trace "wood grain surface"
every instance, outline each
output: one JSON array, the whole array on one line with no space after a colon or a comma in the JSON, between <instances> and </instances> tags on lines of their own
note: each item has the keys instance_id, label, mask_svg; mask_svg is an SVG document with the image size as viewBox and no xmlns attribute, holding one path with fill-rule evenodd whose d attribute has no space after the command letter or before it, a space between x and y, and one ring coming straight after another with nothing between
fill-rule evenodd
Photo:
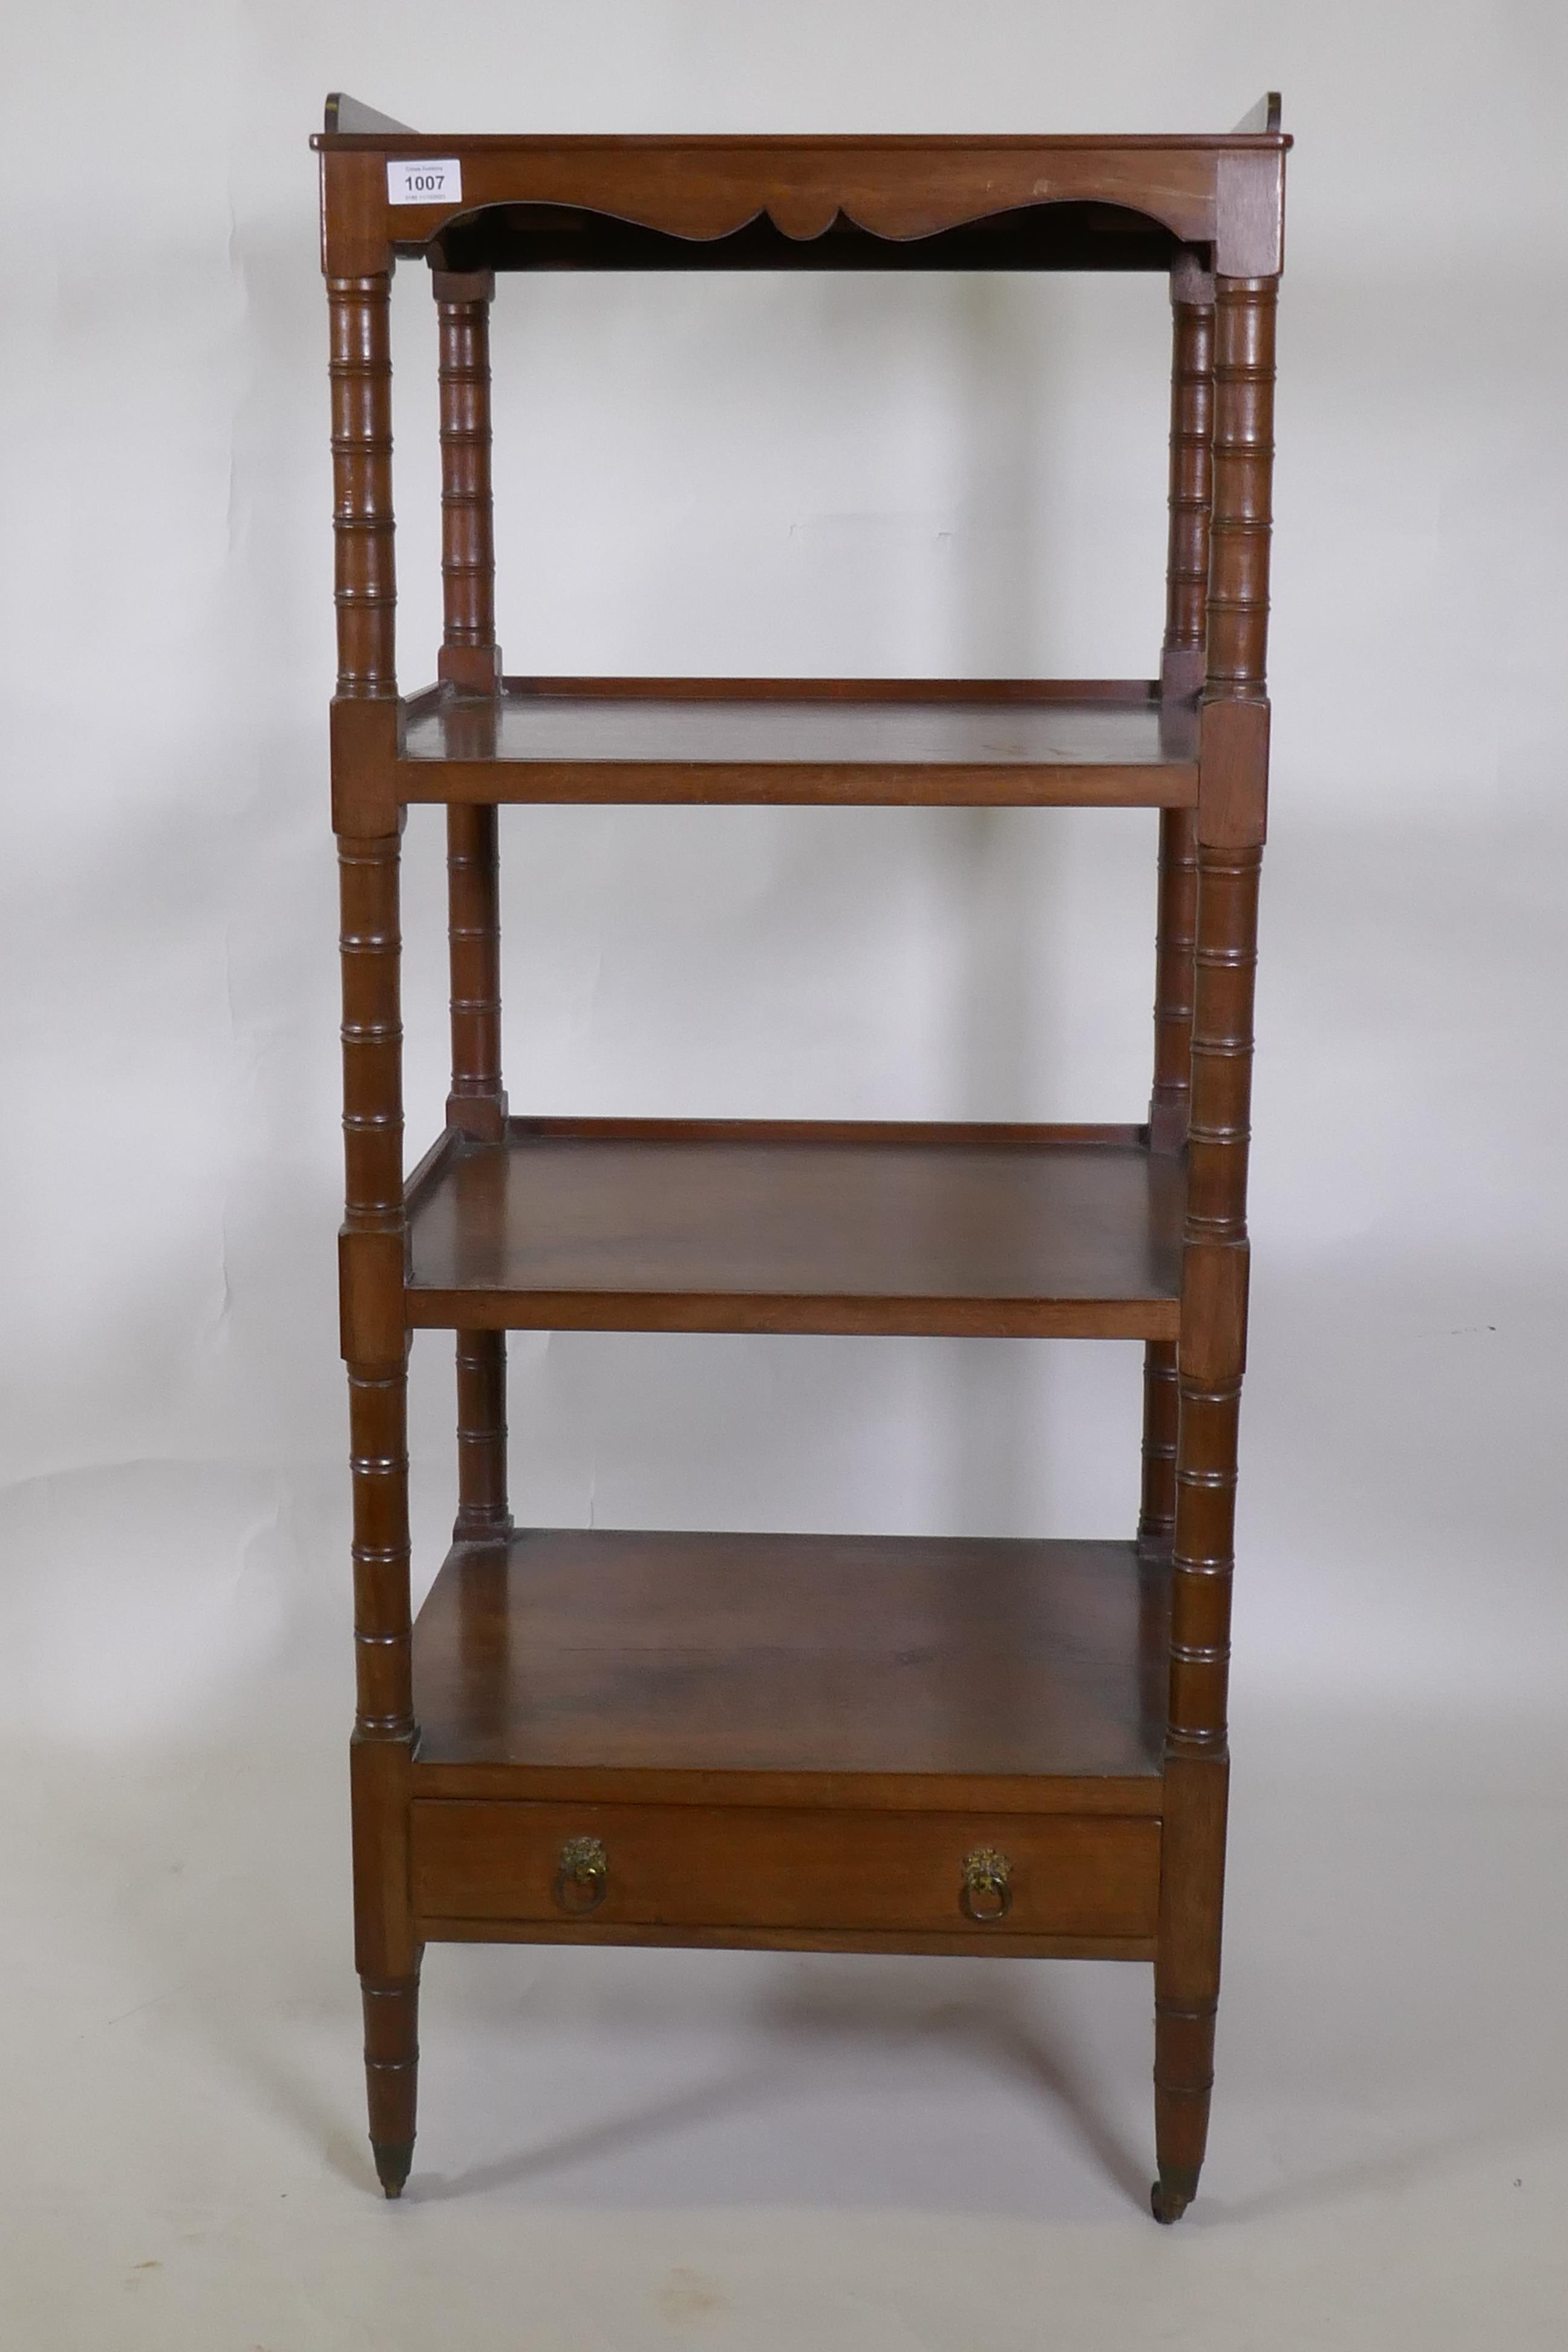
<instances>
[{"instance_id":1,"label":"wood grain surface","mask_svg":"<svg viewBox=\"0 0 1568 2352\"><path fill-rule=\"evenodd\" d=\"M597 680L505 680L498 697L459 693L447 686L409 700L395 788L403 801L889 803L1193 806L1197 788L1196 711L1191 699L1161 705L1157 689L1139 682L1089 681L1056 690L1046 681Z\"/></svg>"},{"instance_id":2,"label":"wood grain surface","mask_svg":"<svg viewBox=\"0 0 1568 2352\"><path fill-rule=\"evenodd\" d=\"M1160 1826L1154 1819L838 1811L416 1800L413 1808L413 1898L422 1923L466 1919L559 1924L564 1914L553 1888L565 1841L586 1834L601 1841L607 1863L604 1897L592 1916L595 1926L755 1927L953 1934L978 1948L1005 1934L1150 1937L1158 1909ZM964 1856L977 1847L1000 1848L1009 1863L1011 1906L1005 1919L973 1921L959 1904Z\"/></svg>"},{"instance_id":3,"label":"wood grain surface","mask_svg":"<svg viewBox=\"0 0 1568 2352\"><path fill-rule=\"evenodd\" d=\"M430 253L448 270L528 266L528 243L507 215L541 206L599 215L685 245L685 267L723 266L722 241L761 233L765 242L830 254L837 237L863 231L872 268L879 241L921 240L1023 212L1070 206L1079 216L1057 266L1127 268L1126 240L1142 244L1137 267L1168 268L1173 241L1215 244L1227 271L1277 268L1285 136L1277 130L1215 134L926 136L520 136L337 130L312 140L324 153L329 266L374 266L386 247ZM455 161L462 180L440 203L386 205L384 179L356 181L353 168L391 158ZM1054 224L1042 223L1047 267Z\"/></svg>"},{"instance_id":4,"label":"wood grain surface","mask_svg":"<svg viewBox=\"0 0 1568 2352\"><path fill-rule=\"evenodd\" d=\"M454 1780L447 1767L506 1766L510 1794L563 1794L563 1773L578 1788L668 1799L659 1775L790 1775L790 1803L807 1775L835 1788L859 1776L946 1777L946 1803L983 1801L965 1785L1014 1780L1015 1789L986 1789L983 1801L1041 1805L1041 1780L1144 1781L1125 1808L1148 1810L1162 1742L1168 1574L1124 1544L963 1538L594 1531L519 1531L507 1542L455 1547L419 1612L414 1641L420 1794L499 1788Z\"/></svg>"},{"instance_id":5,"label":"wood grain surface","mask_svg":"<svg viewBox=\"0 0 1568 2352\"><path fill-rule=\"evenodd\" d=\"M409 1320L416 1326L1036 1334L1174 1338L1178 1324L1184 1173L1179 1160L1149 1153L1138 1130L512 1120L503 1146L457 1141L410 1193Z\"/></svg>"}]
</instances>

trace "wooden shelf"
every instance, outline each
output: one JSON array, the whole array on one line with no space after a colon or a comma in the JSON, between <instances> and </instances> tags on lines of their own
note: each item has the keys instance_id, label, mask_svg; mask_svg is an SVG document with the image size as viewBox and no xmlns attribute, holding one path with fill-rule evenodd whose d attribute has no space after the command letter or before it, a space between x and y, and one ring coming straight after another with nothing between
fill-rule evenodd
<instances>
[{"instance_id":1,"label":"wooden shelf","mask_svg":"<svg viewBox=\"0 0 1568 2352\"><path fill-rule=\"evenodd\" d=\"M420 1611L414 1635L416 1795L614 1799L629 1791L657 1800L1158 1813L1167 1642L1168 1575L1125 1543L551 1530L452 1550Z\"/></svg>"},{"instance_id":2,"label":"wooden shelf","mask_svg":"<svg viewBox=\"0 0 1568 2352\"><path fill-rule=\"evenodd\" d=\"M409 1181L406 1315L411 1327L1087 1337L1172 1339L1178 1335L1184 1163L1150 1152L1142 1129L647 1121L512 1120L502 1143L478 1143L449 1131Z\"/></svg>"},{"instance_id":3,"label":"wooden shelf","mask_svg":"<svg viewBox=\"0 0 1568 2352\"><path fill-rule=\"evenodd\" d=\"M826 680L509 678L495 697L437 686L405 704L396 797L410 802L914 803L1195 806L1197 791L1197 719L1192 700L1161 703L1157 686L1141 681L839 681Z\"/></svg>"}]
</instances>

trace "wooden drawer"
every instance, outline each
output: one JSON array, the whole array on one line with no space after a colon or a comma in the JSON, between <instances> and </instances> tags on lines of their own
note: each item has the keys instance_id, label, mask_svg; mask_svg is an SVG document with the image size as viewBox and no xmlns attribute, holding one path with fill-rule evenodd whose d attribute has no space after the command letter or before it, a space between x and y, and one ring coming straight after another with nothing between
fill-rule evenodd
<instances>
[{"instance_id":1,"label":"wooden drawer","mask_svg":"<svg viewBox=\"0 0 1568 2352\"><path fill-rule=\"evenodd\" d=\"M1160 1824L1154 1818L795 1810L752 1807L571 1805L508 1801L420 1800L412 1804L414 1904L424 1929L439 1936L442 1923L538 1923L542 1928L830 1931L894 1934L1137 1938L1153 1935L1158 1907ZM962 1907L966 1857L988 1848L1006 1858L1008 1908L1001 1918L974 1920ZM602 1877L593 1858L588 1879L561 1878L563 1850L571 1840L595 1840L603 1852ZM997 1898L983 1886L970 1900L993 1909Z\"/></svg>"}]
</instances>

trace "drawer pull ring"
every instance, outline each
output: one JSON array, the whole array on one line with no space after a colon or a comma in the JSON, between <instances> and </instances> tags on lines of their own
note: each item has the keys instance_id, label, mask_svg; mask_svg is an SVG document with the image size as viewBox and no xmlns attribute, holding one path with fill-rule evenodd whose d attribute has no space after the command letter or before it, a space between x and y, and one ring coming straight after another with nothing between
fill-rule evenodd
<instances>
[{"instance_id":1,"label":"drawer pull ring","mask_svg":"<svg viewBox=\"0 0 1568 2352\"><path fill-rule=\"evenodd\" d=\"M1005 1919L1012 1906L1012 1864L1006 1855L995 1848L983 1847L972 1850L964 1858L959 1897L961 1910L971 1919L984 1925Z\"/></svg>"},{"instance_id":2,"label":"drawer pull ring","mask_svg":"<svg viewBox=\"0 0 1568 2352\"><path fill-rule=\"evenodd\" d=\"M577 1916L594 1911L603 1900L607 1888L607 1854L603 1842L594 1836L574 1836L565 1841L561 1851L553 1891L556 1903L564 1911Z\"/></svg>"}]
</instances>

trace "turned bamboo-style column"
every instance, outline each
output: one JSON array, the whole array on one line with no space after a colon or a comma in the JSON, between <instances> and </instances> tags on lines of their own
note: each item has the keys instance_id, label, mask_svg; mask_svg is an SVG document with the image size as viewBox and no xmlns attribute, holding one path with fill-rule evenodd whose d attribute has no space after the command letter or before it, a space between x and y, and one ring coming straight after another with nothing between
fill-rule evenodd
<instances>
[{"instance_id":1,"label":"turned bamboo-style column","mask_svg":"<svg viewBox=\"0 0 1568 2352\"><path fill-rule=\"evenodd\" d=\"M1175 1342L1152 1340L1145 1343L1142 1406L1142 1491L1136 1549L1148 1559L1169 1559L1173 1546L1178 1412L1178 1380Z\"/></svg>"},{"instance_id":2,"label":"turned bamboo-style column","mask_svg":"<svg viewBox=\"0 0 1568 2352\"><path fill-rule=\"evenodd\" d=\"M444 644L438 674L472 691L490 691L500 670L494 621L494 578L489 314L495 286L491 271L459 274L435 269L431 284L437 309L444 619Z\"/></svg>"},{"instance_id":3,"label":"turned bamboo-style column","mask_svg":"<svg viewBox=\"0 0 1568 2352\"><path fill-rule=\"evenodd\" d=\"M1258 885L1264 830L1268 711L1265 682L1272 449L1276 277L1216 279L1213 501L1198 824L1198 892L1179 1406L1171 1656L1164 1783L1163 1886L1156 1975L1157 2217L1173 2221L1194 2195L1205 2146L1218 1983L1227 1772L1226 1713L1238 1413L1244 1364L1247 1275L1246 1204Z\"/></svg>"},{"instance_id":4,"label":"turned bamboo-style column","mask_svg":"<svg viewBox=\"0 0 1568 2352\"><path fill-rule=\"evenodd\" d=\"M432 273L438 323L444 637L438 673L462 691L494 693L500 668L495 629L489 316L495 286L492 273L454 274ZM494 805L450 805L447 833L452 1079L447 1111L448 1124L477 1139L498 1142L504 1134L507 1103L501 1078L498 814ZM459 1541L503 1537L511 1525L507 1501L506 1334L485 1330L457 1334L458 1508L454 1533Z\"/></svg>"},{"instance_id":5,"label":"turned bamboo-style column","mask_svg":"<svg viewBox=\"0 0 1568 2352\"><path fill-rule=\"evenodd\" d=\"M1205 671L1212 478L1214 290L1212 277L1185 248L1172 271L1173 338L1166 620L1162 664L1162 695L1167 702L1184 701L1200 690ZM1174 1153L1185 1149L1189 1116L1197 867L1194 814L1170 808L1160 813L1154 1070L1150 1115L1151 1147L1158 1153ZM1145 1348L1142 1503L1138 1532L1139 1549L1149 1556L1169 1556L1174 1535L1177 1419L1177 1370L1175 1343L1157 1340Z\"/></svg>"},{"instance_id":6,"label":"turned bamboo-style column","mask_svg":"<svg viewBox=\"0 0 1568 2352\"><path fill-rule=\"evenodd\" d=\"M370 2131L378 2174L389 2197L398 2195L409 2170L415 2132L418 1948L414 1934L408 1871L406 1774L415 1736L411 1672L407 1488L398 833L339 832L346 1208L342 1241L343 1342L350 1390L357 1705L351 1755L354 1845L356 1956L363 1995ZM339 702L385 701L396 698L388 277L329 278ZM341 748L333 793L341 810L354 803L352 748Z\"/></svg>"},{"instance_id":7,"label":"turned bamboo-style column","mask_svg":"<svg viewBox=\"0 0 1568 2352\"><path fill-rule=\"evenodd\" d=\"M339 667L336 695L347 699L388 699L396 696L395 642L395 584L391 477L390 347L389 331L390 278L382 275L327 279L331 339L331 436L334 483L334 589Z\"/></svg>"}]
</instances>

